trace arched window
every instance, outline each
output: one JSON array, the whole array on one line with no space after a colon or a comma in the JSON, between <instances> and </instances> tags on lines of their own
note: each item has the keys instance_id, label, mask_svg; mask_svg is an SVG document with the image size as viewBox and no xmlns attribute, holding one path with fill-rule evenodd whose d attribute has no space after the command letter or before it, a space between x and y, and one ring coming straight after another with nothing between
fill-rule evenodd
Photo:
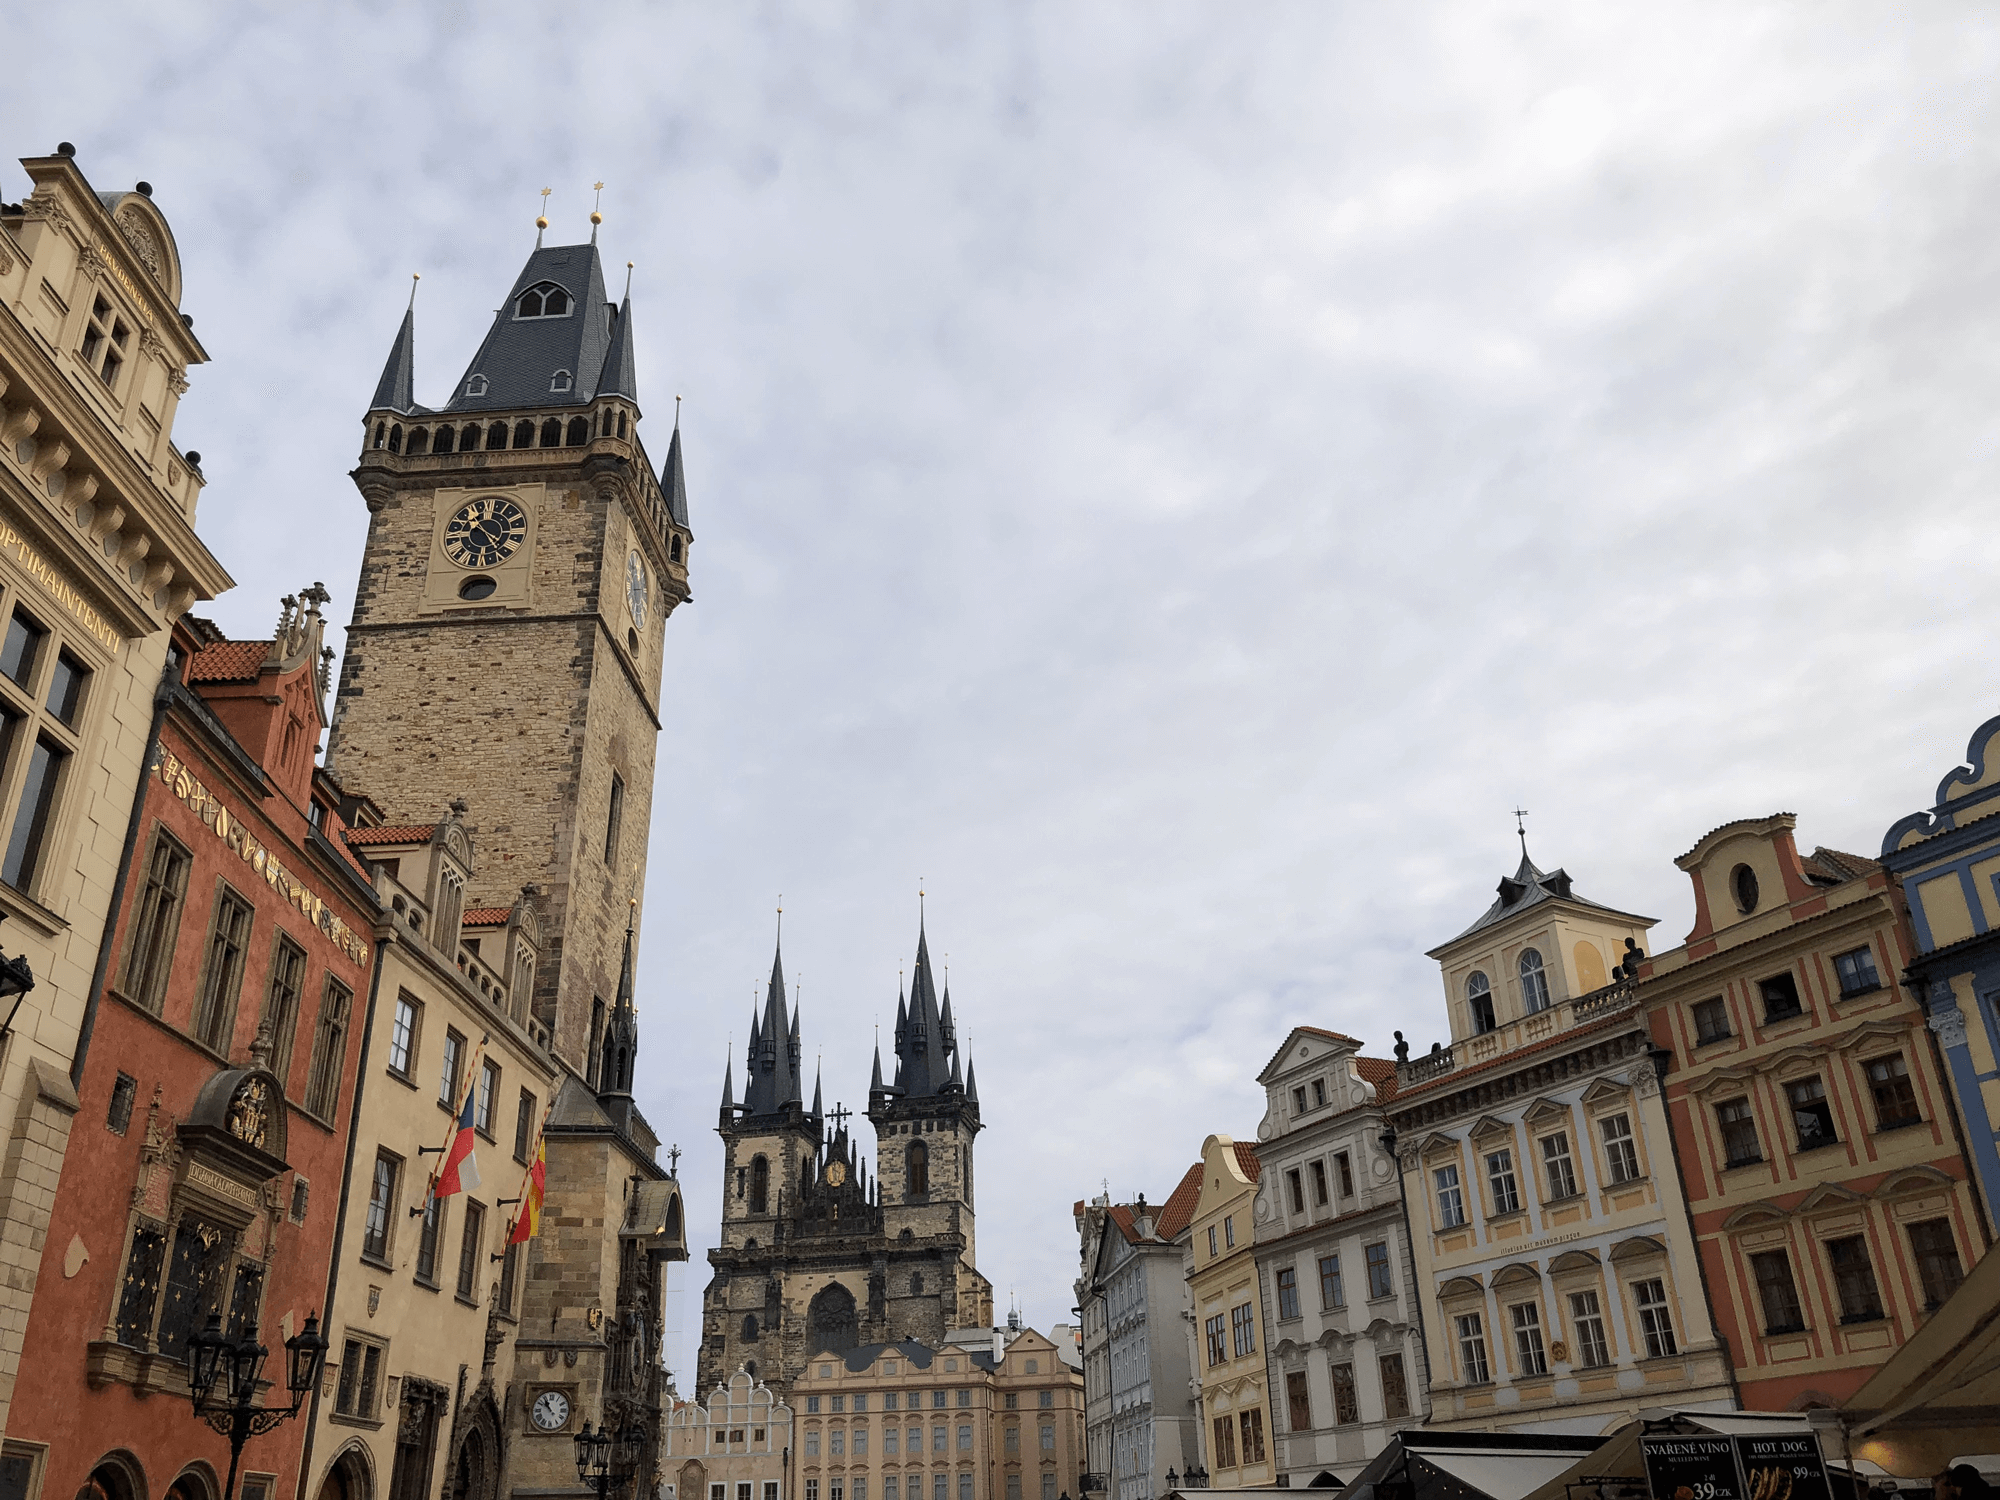
<instances>
[{"instance_id":1,"label":"arched window","mask_svg":"<svg viewBox=\"0 0 2000 1500\"><path fill-rule=\"evenodd\" d=\"M826 1352L844 1354L858 1345L858 1320L855 1297L836 1281L825 1286L809 1302L807 1316L808 1330L807 1347L814 1353Z\"/></svg>"},{"instance_id":2,"label":"arched window","mask_svg":"<svg viewBox=\"0 0 2000 1500\"><path fill-rule=\"evenodd\" d=\"M617 436L622 439L627 436L627 414L621 410L617 416Z\"/></svg>"},{"instance_id":3,"label":"arched window","mask_svg":"<svg viewBox=\"0 0 2000 1500\"><path fill-rule=\"evenodd\" d=\"M682 543L680 537L674 537L671 542L671 550L670 554L673 561L680 561L682 557Z\"/></svg>"},{"instance_id":4,"label":"arched window","mask_svg":"<svg viewBox=\"0 0 2000 1500\"><path fill-rule=\"evenodd\" d=\"M379 449L385 447L386 437L386 424L378 420L375 426L372 444L372 448Z\"/></svg>"},{"instance_id":5,"label":"arched window","mask_svg":"<svg viewBox=\"0 0 2000 1500\"><path fill-rule=\"evenodd\" d=\"M1466 984L1467 999L1475 1032L1480 1033L1492 1031L1495 1027L1495 1017L1489 979L1482 971L1474 971L1469 977Z\"/></svg>"},{"instance_id":6,"label":"arched window","mask_svg":"<svg viewBox=\"0 0 2000 1500\"><path fill-rule=\"evenodd\" d=\"M488 393L489 383L484 374L474 374L467 382L466 395L471 396L483 396Z\"/></svg>"},{"instance_id":7,"label":"arched window","mask_svg":"<svg viewBox=\"0 0 2000 1500\"><path fill-rule=\"evenodd\" d=\"M761 1215L768 1212L769 1164L767 1157L760 1154L754 1158L751 1167L749 1202L749 1213Z\"/></svg>"},{"instance_id":8,"label":"arched window","mask_svg":"<svg viewBox=\"0 0 2000 1500\"><path fill-rule=\"evenodd\" d=\"M458 447L460 452L469 452L477 450L480 442L481 430L478 424L473 424L463 429L459 434Z\"/></svg>"},{"instance_id":9,"label":"arched window","mask_svg":"<svg viewBox=\"0 0 2000 1500\"><path fill-rule=\"evenodd\" d=\"M523 292L517 300L515 317L522 319L567 316L571 306L571 299L565 290L551 283L544 282Z\"/></svg>"},{"instance_id":10,"label":"arched window","mask_svg":"<svg viewBox=\"0 0 2000 1500\"><path fill-rule=\"evenodd\" d=\"M911 1142L906 1154L906 1200L914 1200L927 1197L929 1189L928 1178L928 1148L922 1140Z\"/></svg>"},{"instance_id":11,"label":"arched window","mask_svg":"<svg viewBox=\"0 0 2000 1500\"><path fill-rule=\"evenodd\" d=\"M429 432L427 428L417 427L410 432L407 442L407 453L412 456L424 454L427 450L429 437Z\"/></svg>"},{"instance_id":12,"label":"arched window","mask_svg":"<svg viewBox=\"0 0 2000 1500\"><path fill-rule=\"evenodd\" d=\"M558 369L552 376L549 388L551 392L567 392L572 389L573 383L571 373L565 369Z\"/></svg>"},{"instance_id":13,"label":"arched window","mask_svg":"<svg viewBox=\"0 0 2000 1500\"><path fill-rule=\"evenodd\" d=\"M589 425L583 416L570 419L567 432L567 445L572 446L582 446L590 440Z\"/></svg>"},{"instance_id":14,"label":"arched window","mask_svg":"<svg viewBox=\"0 0 2000 1500\"><path fill-rule=\"evenodd\" d=\"M504 421L492 423L487 432L486 444L487 450L504 450L508 445L508 428L506 423Z\"/></svg>"},{"instance_id":15,"label":"arched window","mask_svg":"<svg viewBox=\"0 0 2000 1500\"><path fill-rule=\"evenodd\" d=\"M923 1275L919 1272L913 1272L910 1278L910 1296L922 1296L924 1289Z\"/></svg>"},{"instance_id":16,"label":"arched window","mask_svg":"<svg viewBox=\"0 0 2000 1500\"><path fill-rule=\"evenodd\" d=\"M1530 1014L1544 1010L1550 1005L1549 991L1542 958L1537 949L1529 948L1520 953L1519 970L1525 1008Z\"/></svg>"},{"instance_id":17,"label":"arched window","mask_svg":"<svg viewBox=\"0 0 2000 1500\"><path fill-rule=\"evenodd\" d=\"M388 443L389 451L400 454L403 450L403 431L399 424L391 426Z\"/></svg>"},{"instance_id":18,"label":"arched window","mask_svg":"<svg viewBox=\"0 0 2000 1500\"><path fill-rule=\"evenodd\" d=\"M512 446L517 449L534 447L535 429L532 421L524 419L515 424Z\"/></svg>"},{"instance_id":19,"label":"arched window","mask_svg":"<svg viewBox=\"0 0 2000 1500\"><path fill-rule=\"evenodd\" d=\"M454 449L455 430L449 427L441 427L437 432L433 450L436 454L450 454Z\"/></svg>"},{"instance_id":20,"label":"arched window","mask_svg":"<svg viewBox=\"0 0 2000 1500\"><path fill-rule=\"evenodd\" d=\"M562 438L562 424L559 418L548 418L542 425L540 436L540 446L547 448L560 446Z\"/></svg>"},{"instance_id":21,"label":"arched window","mask_svg":"<svg viewBox=\"0 0 2000 1500\"><path fill-rule=\"evenodd\" d=\"M755 1342L758 1338L758 1320L754 1314L748 1314L743 1320L741 1337L744 1342Z\"/></svg>"}]
</instances>

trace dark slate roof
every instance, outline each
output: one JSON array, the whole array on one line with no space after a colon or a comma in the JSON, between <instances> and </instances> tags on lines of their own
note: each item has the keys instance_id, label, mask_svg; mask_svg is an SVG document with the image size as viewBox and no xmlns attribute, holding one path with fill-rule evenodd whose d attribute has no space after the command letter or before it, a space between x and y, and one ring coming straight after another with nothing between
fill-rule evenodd
<instances>
[{"instance_id":1,"label":"dark slate roof","mask_svg":"<svg viewBox=\"0 0 2000 1500\"><path fill-rule=\"evenodd\" d=\"M611 345L603 364L598 395L621 395L636 401L636 374L632 327L631 301L628 293L614 316Z\"/></svg>"},{"instance_id":2,"label":"dark slate roof","mask_svg":"<svg viewBox=\"0 0 2000 1500\"><path fill-rule=\"evenodd\" d=\"M607 301L600 258L595 244L539 248L532 253L494 319L493 324L443 410L456 413L586 405L600 390L618 313ZM521 292L547 281L557 284L571 295L569 314L556 318L518 319L514 311ZM483 395L467 395L468 385L474 375L483 375L488 383ZM550 389L557 371L567 371L571 378L567 392Z\"/></svg>"},{"instance_id":3,"label":"dark slate roof","mask_svg":"<svg viewBox=\"0 0 2000 1500\"><path fill-rule=\"evenodd\" d=\"M414 316L412 306L405 314L371 403L370 410L385 409L406 413L415 410L413 389Z\"/></svg>"},{"instance_id":4,"label":"dark slate roof","mask_svg":"<svg viewBox=\"0 0 2000 1500\"><path fill-rule=\"evenodd\" d=\"M1436 957L1446 948L1472 934L1510 919L1522 912L1547 901L1557 900L1649 924L1653 920L1597 903L1574 893L1568 873L1560 868L1552 872L1543 872L1524 852L1515 874L1498 882L1498 898L1479 919L1448 942L1430 951L1427 956Z\"/></svg>"},{"instance_id":5,"label":"dark slate roof","mask_svg":"<svg viewBox=\"0 0 2000 1500\"><path fill-rule=\"evenodd\" d=\"M781 950L776 948L762 1020L753 1014L743 1104L747 1115L759 1116L777 1113L793 1102L803 1104L800 1066L801 1044L798 1015L786 1002Z\"/></svg>"},{"instance_id":6,"label":"dark slate roof","mask_svg":"<svg viewBox=\"0 0 2000 1500\"><path fill-rule=\"evenodd\" d=\"M680 431L677 424L672 435L666 461L659 479L671 521L686 530L689 526L687 499L683 467Z\"/></svg>"},{"instance_id":7,"label":"dark slate roof","mask_svg":"<svg viewBox=\"0 0 2000 1500\"><path fill-rule=\"evenodd\" d=\"M941 1011L927 948L927 938L920 923L919 943L906 1016L900 1016L895 1036L895 1048L899 1062L897 1082L906 1099L923 1098L946 1092L962 1092L962 1085L954 1076L956 1065L955 1037L948 1028L948 995Z\"/></svg>"},{"instance_id":8,"label":"dark slate roof","mask_svg":"<svg viewBox=\"0 0 2000 1500\"><path fill-rule=\"evenodd\" d=\"M929 1369L936 1352L912 1338L898 1344L881 1343L861 1345L846 1352L841 1358L850 1372L859 1373L869 1369L883 1353L894 1352L920 1369ZM825 1357L825 1351L819 1351L808 1358Z\"/></svg>"}]
</instances>

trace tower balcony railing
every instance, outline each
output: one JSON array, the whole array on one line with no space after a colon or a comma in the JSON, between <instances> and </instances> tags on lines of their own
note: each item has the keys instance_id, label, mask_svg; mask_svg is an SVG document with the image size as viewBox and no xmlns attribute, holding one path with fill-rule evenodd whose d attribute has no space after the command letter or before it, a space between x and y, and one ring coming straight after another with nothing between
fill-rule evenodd
<instances>
[{"instance_id":1,"label":"tower balcony railing","mask_svg":"<svg viewBox=\"0 0 2000 1500\"><path fill-rule=\"evenodd\" d=\"M1397 1066L1398 1088L1407 1090L1453 1072L1460 1067L1480 1064L1519 1048L1535 1045L1575 1028L1596 1023L1614 1015L1636 1009L1638 1002L1636 982L1624 977L1582 995L1562 998L1541 1010L1511 1018L1488 1030L1436 1047L1431 1052L1400 1060Z\"/></svg>"}]
</instances>

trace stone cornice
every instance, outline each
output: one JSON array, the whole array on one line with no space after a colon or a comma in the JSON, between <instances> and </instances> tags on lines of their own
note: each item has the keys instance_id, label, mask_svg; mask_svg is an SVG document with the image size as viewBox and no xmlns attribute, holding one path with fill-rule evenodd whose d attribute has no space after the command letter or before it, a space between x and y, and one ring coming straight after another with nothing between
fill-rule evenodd
<instances>
[{"instance_id":1,"label":"stone cornice","mask_svg":"<svg viewBox=\"0 0 2000 1500\"><path fill-rule=\"evenodd\" d=\"M1616 1032L1573 1051L1539 1054L1513 1069L1495 1068L1458 1090L1440 1090L1436 1096L1417 1099L1401 1109L1392 1100L1385 1110L1399 1135L1501 1108L1509 1101L1534 1098L1570 1080L1588 1077L1645 1054L1651 1036L1635 1023L1633 1029Z\"/></svg>"}]
</instances>

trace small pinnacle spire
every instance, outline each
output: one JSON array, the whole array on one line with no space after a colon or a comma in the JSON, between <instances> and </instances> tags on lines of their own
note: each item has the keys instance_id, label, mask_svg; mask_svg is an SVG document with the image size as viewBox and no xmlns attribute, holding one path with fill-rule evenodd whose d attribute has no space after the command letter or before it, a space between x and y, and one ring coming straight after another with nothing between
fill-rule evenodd
<instances>
[{"instance_id":1,"label":"small pinnacle spire","mask_svg":"<svg viewBox=\"0 0 2000 1500\"><path fill-rule=\"evenodd\" d=\"M966 1094L968 1101L976 1105L978 1101L978 1094L976 1082L976 1066L968 1059L965 1078Z\"/></svg>"},{"instance_id":2,"label":"small pinnacle spire","mask_svg":"<svg viewBox=\"0 0 2000 1500\"><path fill-rule=\"evenodd\" d=\"M725 1114L733 1108L733 1058L726 1054L725 1065L725 1076L720 1107ZM733 1053L733 1037L730 1044L730 1049Z\"/></svg>"},{"instance_id":3,"label":"small pinnacle spire","mask_svg":"<svg viewBox=\"0 0 2000 1500\"><path fill-rule=\"evenodd\" d=\"M884 1084L882 1074L879 1044L879 1037L874 1049L872 1073L870 1087L871 1094L877 1094L884 1091Z\"/></svg>"},{"instance_id":4,"label":"small pinnacle spire","mask_svg":"<svg viewBox=\"0 0 2000 1500\"><path fill-rule=\"evenodd\" d=\"M823 1113L820 1069L816 1062L815 1091L810 1113L815 1120L820 1119Z\"/></svg>"}]
</instances>

